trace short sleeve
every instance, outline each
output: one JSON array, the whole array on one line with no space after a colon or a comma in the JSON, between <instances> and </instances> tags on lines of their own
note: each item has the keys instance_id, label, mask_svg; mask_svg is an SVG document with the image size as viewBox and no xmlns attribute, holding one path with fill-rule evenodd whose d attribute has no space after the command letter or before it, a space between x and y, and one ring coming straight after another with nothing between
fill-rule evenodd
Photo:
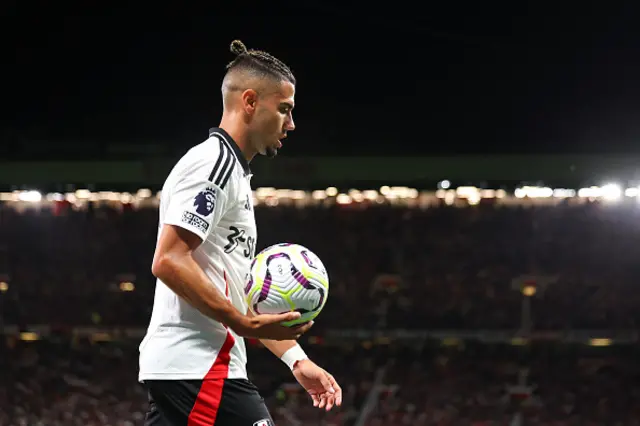
<instances>
[{"instance_id":1,"label":"short sleeve","mask_svg":"<svg viewBox=\"0 0 640 426\"><path fill-rule=\"evenodd\" d=\"M164 224L175 225L190 231L197 235L204 241L209 235L218 223L226 210L230 180L234 164L234 159L230 157L231 153L227 149L216 150L215 158L209 158L205 161L198 159L179 176L170 191L167 210L165 214Z\"/></svg>"}]
</instances>

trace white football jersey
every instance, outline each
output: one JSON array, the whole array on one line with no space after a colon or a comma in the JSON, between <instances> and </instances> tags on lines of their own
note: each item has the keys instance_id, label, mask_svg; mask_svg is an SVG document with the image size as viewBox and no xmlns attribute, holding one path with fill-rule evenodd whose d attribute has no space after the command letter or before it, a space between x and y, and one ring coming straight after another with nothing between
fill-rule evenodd
<instances>
[{"instance_id":1,"label":"white football jersey","mask_svg":"<svg viewBox=\"0 0 640 426\"><path fill-rule=\"evenodd\" d=\"M162 189L159 213L159 232L163 225L175 225L195 233L204 241L193 254L196 261L219 291L226 296L241 313L246 314L247 306L244 297L244 288L254 254L257 235L250 182L251 172L247 161L232 138L222 129L213 127L207 140L188 151L178 162L170 173ZM166 379L198 379L247 378L245 341L224 325L204 315L178 296L159 279L156 283L153 311L147 333L140 345L139 380Z\"/></svg>"}]
</instances>

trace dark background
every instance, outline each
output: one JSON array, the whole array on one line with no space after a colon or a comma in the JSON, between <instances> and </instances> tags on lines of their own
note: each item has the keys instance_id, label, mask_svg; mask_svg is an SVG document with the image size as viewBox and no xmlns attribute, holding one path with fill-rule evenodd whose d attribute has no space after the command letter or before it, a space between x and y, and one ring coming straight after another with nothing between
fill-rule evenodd
<instances>
[{"instance_id":1,"label":"dark background","mask_svg":"<svg viewBox=\"0 0 640 426\"><path fill-rule=\"evenodd\" d=\"M227 47L232 39L239 38L250 48L265 49L290 65L299 80L294 117L298 128L287 141L281 155L427 155L459 153L576 153L637 152L640 108L638 6L631 2L511 2L439 2L431 4L393 2L356 4L345 2L227 2L158 4L26 2L9 2L3 7L3 89L0 128L2 158L89 158L103 156L107 145L134 146L148 145L149 156L164 146L180 151L205 139L208 127L218 124L221 111L219 88L225 64L233 58Z\"/></svg>"}]
</instances>

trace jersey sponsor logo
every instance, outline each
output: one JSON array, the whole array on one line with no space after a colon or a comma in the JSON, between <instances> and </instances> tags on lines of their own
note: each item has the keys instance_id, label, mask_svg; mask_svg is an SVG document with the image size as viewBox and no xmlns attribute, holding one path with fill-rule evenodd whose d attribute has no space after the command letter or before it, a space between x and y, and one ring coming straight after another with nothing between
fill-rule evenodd
<instances>
[{"instance_id":1,"label":"jersey sponsor logo","mask_svg":"<svg viewBox=\"0 0 640 426\"><path fill-rule=\"evenodd\" d=\"M194 200L194 205L196 208L196 212L205 217L209 216L213 211L215 207L215 203L217 198L217 193L215 188L209 187L197 194Z\"/></svg>"},{"instance_id":2,"label":"jersey sponsor logo","mask_svg":"<svg viewBox=\"0 0 640 426\"><path fill-rule=\"evenodd\" d=\"M182 215L182 222L192 226L204 233L206 233L209 227L209 225L204 219L193 213L186 211L184 211Z\"/></svg>"},{"instance_id":3,"label":"jersey sponsor logo","mask_svg":"<svg viewBox=\"0 0 640 426\"><path fill-rule=\"evenodd\" d=\"M262 419L264 420L260 420L254 423L253 426L274 426L270 419Z\"/></svg>"},{"instance_id":4,"label":"jersey sponsor logo","mask_svg":"<svg viewBox=\"0 0 640 426\"><path fill-rule=\"evenodd\" d=\"M255 257L255 238L252 236L247 236L245 230L239 228L235 226L230 226L229 229L230 233L227 237L227 243L224 248L225 253L230 253L234 251L241 243L243 247L242 255L246 258L251 259Z\"/></svg>"}]
</instances>

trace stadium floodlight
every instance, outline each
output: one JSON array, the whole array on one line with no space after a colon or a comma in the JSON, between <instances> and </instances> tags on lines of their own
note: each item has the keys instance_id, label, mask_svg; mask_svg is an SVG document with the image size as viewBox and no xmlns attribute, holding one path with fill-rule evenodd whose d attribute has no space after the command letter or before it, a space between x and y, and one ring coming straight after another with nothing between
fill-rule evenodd
<instances>
[{"instance_id":1,"label":"stadium floodlight","mask_svg":"<svg viewBox=\"0 0 640 426\"><path fill-rule=\"evenodd\" d=\"M610 183L602 186L601 190L601 194L604 199L610 201L615 201L620 199L622 195L622 190L619 184Z\"/></svg>"},{"instance_id":2,"label":"stadium floodlight","mask_svg":"<svg viewBox=\"0 0 640 426\"><path fill-rule=\"evenodd\" d=\"M134 283L127 281L125 281L120 283L120 290L124 292L130 292L135 290L135 286Z\"/></svg>"},{"instance_id":3,"label":"stadium floodlight","mask_svg":"<svg viewBox=\"0 0 640 426\"><path fill-rule=\"evenodd\" d=\"M28 202L32 202L34 203L39 202L42 200L42 196L40 192L36 191L23 191L18 194L18 199L21 201Z\"/></svg>"},{"instance_id":4,"label":"stadium floodlight","mask_svg":"<svg viewBox=\"0 0 640 426\"><path fill-rule=\"evenodd\" d=\"M327 196L331 197L335 197L338 193L338 192L337 188L333 187L327 187L325 191Z\"/></svg>"}]
</instances>

